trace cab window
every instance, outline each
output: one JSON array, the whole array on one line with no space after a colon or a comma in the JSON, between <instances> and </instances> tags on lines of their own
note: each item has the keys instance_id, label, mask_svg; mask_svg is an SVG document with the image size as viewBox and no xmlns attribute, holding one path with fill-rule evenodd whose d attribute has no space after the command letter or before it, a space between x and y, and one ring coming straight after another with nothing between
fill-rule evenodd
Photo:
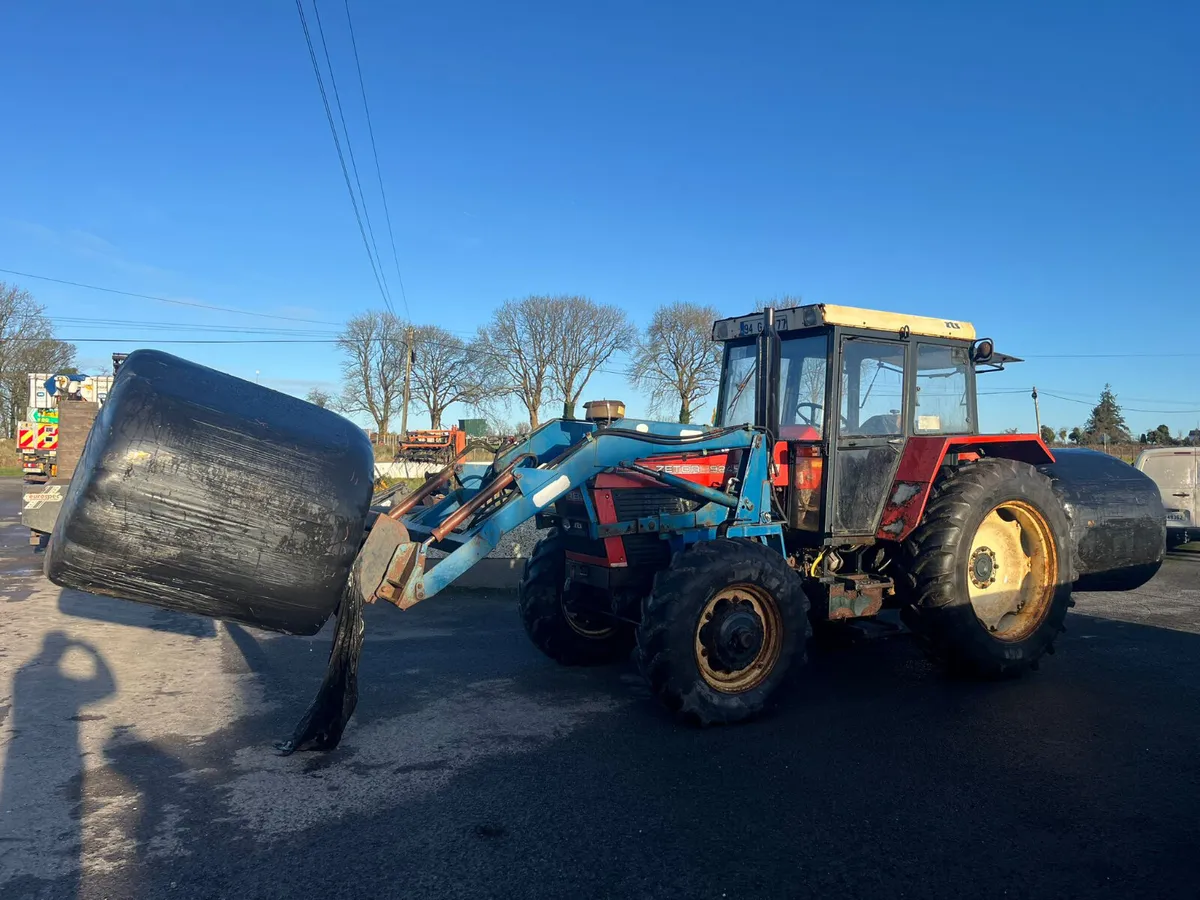
<instances>
[{"instance_id":1,"label":"cab window","mask_svg":"<svg viewBox=\"0 0 1200 900\"><path fill-rule=\"evenodd\" d=\"M779 411L780 437L785 440L819 440L823 430L827 371L828 339L825 334L782 337L780 362ZM724 426L751 423L754 418L756 346L754 341L727 343L721 389L722 407L719 421Z\"/></svg>"},{"instance_id":2,"label":"cab window","mask_svg":"<svg viewBox=\"0 0 1200 900\"><path fill-rule=\"evenodd\" d=\"M752 423L754 418L756 347L753 342L726 343L721 389L722 407L719 422L724 426Z\"/></svg>"},{"instance_id":3,"label":"cab window","mask_svg":"<svg viewBox=\"0 0 1200 900\"><path fill-rule=\"evenodd\" d=\"M946 434L969 433L973 430L968 395L968 378L969 356L966 348L932 344L917 344L916 390L913 428L914 434Z\"/></svg>"},{"instance_id":4,"label":"cab window","mask_svg":"<svg viewBox=\"0 0 1200 900\"><path fill-rule=\"evenodd\" d=\"M901 411L903 407L905 345L897 343L857 338L846 338L843 344L841 382L840 429L841 436L860 437L897 435L902 433Z\"/></svg>"},{"instance_id":5,"label":"cab window","mask_svg":"<svg viewBox=\"0 0 1200 900\"><path fill-rule=\"evenodd\" d=\"M784 440L820 440L823 429L827 374L828 338L822 334L784 339L781 343L780 376L780 438Z\"/></svg>"}]
</instances>

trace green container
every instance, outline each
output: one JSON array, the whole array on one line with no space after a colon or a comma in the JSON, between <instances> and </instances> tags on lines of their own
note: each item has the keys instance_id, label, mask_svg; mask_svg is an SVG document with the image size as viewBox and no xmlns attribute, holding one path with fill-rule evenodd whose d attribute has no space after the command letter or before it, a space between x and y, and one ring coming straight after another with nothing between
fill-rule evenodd
<instances>
[{"instance_id":1,"label":"green container","mask_svg":"<svg viewBox=\"0 0 1200 900\"><path fill-rule=\"evenodd\" d=\"M485 437L487 433L487 423L486 419L478 418L460 419L458 425L460 430L466 433L467 437Z\"/></svg>"}]
</instances>

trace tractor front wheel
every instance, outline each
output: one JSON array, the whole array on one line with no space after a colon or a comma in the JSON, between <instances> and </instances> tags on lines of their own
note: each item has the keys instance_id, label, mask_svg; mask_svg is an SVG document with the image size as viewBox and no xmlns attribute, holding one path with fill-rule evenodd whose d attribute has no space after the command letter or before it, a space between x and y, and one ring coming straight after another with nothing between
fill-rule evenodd
<instances>
[{"instance_id":1,"label":"tractor front wheel","mask_svg":"<svg viewBox=\"0 0 1200 900\"><path fill-rule=\"evenodd\" d=\"M637 630L637 658L654 694L667 708L700 725L736 722L753 716L765 708L798 656L802 663L808 634L808 602L800 579L779 553L748 539L719 539L699 544L674 556L669 567L656 575L653 591L645 601L641 623Z\"/></svg>"},{"instance_id":2,"label":"tractor front wheel","mask_svg":"<svg viewBox=\"0 0 1200 900\"><path fill-rule=\"evenodd\" d=\"M518 586L518 606L522 622L533 644L546 655L563 665L600 665L628 658L634 643L632 626L588 609L578 589L564 590L565 570L565 554L562 539L557 530L553 530L536 545Z\"/></svg>"},{"instance_id":3,"label":"tractor front wheel","mask_svg":"<svg viewBox=\"0 0 1200 900\"><path fill-rule=\"evenodd\" d=\"M921 524L904 545L910 605L901 612L904 621L932 655L954 670L982 677L1012 675L1034 667L1064 629L1064 619L1071 602L1069 523L1049 480L1031 465L1004 459L986 459L967 465L944 478L935 488Z\"/></svg>"}]
</instances>

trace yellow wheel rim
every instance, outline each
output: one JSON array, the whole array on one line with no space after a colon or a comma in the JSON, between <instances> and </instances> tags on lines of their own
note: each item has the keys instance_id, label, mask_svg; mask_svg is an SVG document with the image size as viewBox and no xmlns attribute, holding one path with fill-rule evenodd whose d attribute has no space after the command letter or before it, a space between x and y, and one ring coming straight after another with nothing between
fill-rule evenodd
<instances>
[{"instance_id":1,"label":"yellow wheel rim","mask_svg":"<svg viewBox=\"0 0 1200 900\"><path fill-rule=\"evenodd\" d=\"M700 674L709 687L724 693L742 693L753 689L765 680L780 658L783 637L782 620L778 604L773 595L758 586L747 584L734 584L720 591L706 603L695 628L694 651Z\"/></svg>"},{"instance_id":2,"label":"yellow wheel rim","mask_svg":"<svg viewBox=\"0 0 1200 900\"><path fill-rule=\"evenodd\" d=\"M1056 591L1058 569L1057 550L1049 525L1041 512L1026 502L1013 500L1000 503L987 514L976 532L966 564L969 599L976 616L995 638L1006 641L1020 641L1032 634L1043 621Z\"/></svg>"}]
</instances>

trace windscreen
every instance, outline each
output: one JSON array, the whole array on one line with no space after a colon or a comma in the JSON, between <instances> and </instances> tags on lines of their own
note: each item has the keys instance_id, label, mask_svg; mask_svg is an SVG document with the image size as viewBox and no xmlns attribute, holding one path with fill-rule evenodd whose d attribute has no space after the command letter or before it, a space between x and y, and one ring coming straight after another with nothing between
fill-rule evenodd
<instances>
[{"instance_id":1,"label":"windscreen","mask_svg":"<svg viewBox=\"0 0 1200 900\"><path fill-rule=\"evenodd\" d=\"M823 430L827 372L828 340L826 334L783 336L781 343L779 396L780 400L779 419L782 439L819 439ZM754 418L756 345L754 340L727 342L721 388L722 408L718 422L723 425L750 424Z\"/></svg>"}]
</instances>

